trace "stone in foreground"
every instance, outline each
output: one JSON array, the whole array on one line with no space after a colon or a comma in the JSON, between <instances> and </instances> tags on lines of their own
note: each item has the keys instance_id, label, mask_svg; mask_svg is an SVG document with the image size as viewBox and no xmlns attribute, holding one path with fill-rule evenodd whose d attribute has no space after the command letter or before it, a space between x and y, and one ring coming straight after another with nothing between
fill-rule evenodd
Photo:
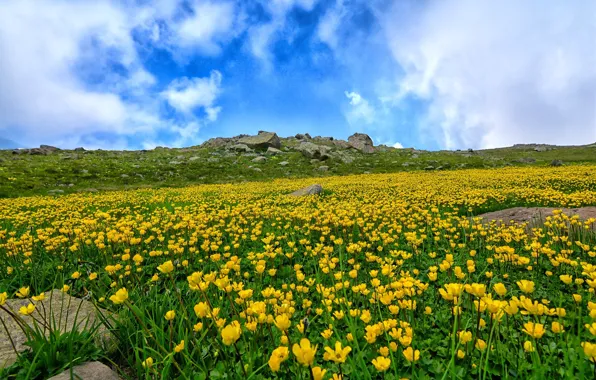
<instances>
[{"instance_id":1,"label":"stone in foreground","mask_svg":"<svg viewBox=\"0 0 596 380\"><path fill-rule=\"evenodd\" d=\"M45 293L45 300L37 302L27 299L13 299L7 300L4 306L19 316L19 308L30 303L36 304L36 308L32 315L39 321L47 321L64 333L70 331L76 326L78 331L89 330L101 322L96 308L93 303L68 295L57 289ZM17 350L21 352L29 349L25 344L27 340L25 333L19 327L15 320L4 311L0 309L0 319L5 323ZM14 363L17 358L5 329L0 325L0 368L6 367ZM96 332L95 341L97 345L109 351L115 347L115 339L103 325ZM31 327L33 324L31 317L21 316ZM101 311L107 317L108 312Z\"/></svg>"},{"instance_id":2,"label":"stone in foreground","mask_svg":"<svg viewBox=\"0 0 596 380\"><path fill-rule=\"evenodd\" d=\"M100 362L94 361L96 362L89 362L76 366L72 368L72 379L89 380L120 380L119 376L107 366ZM49 380L71 380L71 373L70 369L48 379Z\"/></svg>"},{"instance_id":3,"label":"stone in foreground","mask_svg":"<svg viewBox=\"0 0 596 380\"><path fill-rule=\"evenodd\" d=\"M292 196L300 196L313 195L322 193L323 189L321 185L319 184L315 184L298 190L290 194Z\"/></svg>"}]
</instances>

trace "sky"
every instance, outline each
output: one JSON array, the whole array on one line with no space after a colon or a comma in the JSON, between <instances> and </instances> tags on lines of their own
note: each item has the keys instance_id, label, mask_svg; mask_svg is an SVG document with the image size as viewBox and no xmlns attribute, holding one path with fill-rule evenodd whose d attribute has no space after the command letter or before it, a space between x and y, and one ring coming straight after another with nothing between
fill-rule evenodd
<instances>
[{"instance_id":1,"label":"sky","mask_svg":"<svg viewBox=\"0 0 596 380\"><path fill-rule=\"evenodd\" d=\"M235 0L0 0L0 137L26 147L48 144L65 148L148 149L158 146L182 147L196 145L212 137L273 131L284 137L301 132L344 139L356 132L368 133L376 144L434 150L501 147L518 143L587 144L596 142L596 2L589 0Z\"/></svg>"}]
</instances>

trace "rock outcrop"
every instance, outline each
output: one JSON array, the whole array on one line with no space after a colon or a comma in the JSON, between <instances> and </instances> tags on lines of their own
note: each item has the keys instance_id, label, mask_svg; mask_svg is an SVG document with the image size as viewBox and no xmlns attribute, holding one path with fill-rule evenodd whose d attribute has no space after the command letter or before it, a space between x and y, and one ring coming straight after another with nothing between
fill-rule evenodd
<instances>
[{"instance_id":1,"label":"rock outcrop","mask_svg":"<svg viewBox=\"0 0 596 380\"><path fill-rule=\"evenodd\" d=\"M348 138L348 142L350 146L364 153L370 154L376 152L371 138L366 134L359 133L355 133Z\"/></svg>"},{"instance_id":2,"label":"rock outcrop","mask_svg":"<svg viewBox=\"0 0 596 380\"><path fill-rule=\"evenodd\" d=\"M319 184L314 184L307 187L297 190L290 194L292 196L299 196L314 195L319 194L323 192L323 187Z\"/></svg>"},{"instance_id":3,"label":"rock outcrop","mask_svg":"<svg viewBox=\"0 0 596 380\"><path fill-rule=\"evenodd\" d=\"M277 149L281 148L281 142L279 138L276 133L260 131L258 135L254 136L249 136L240 138L237 143L244 144L253 149L265 150L269 147L277 148Z\"/></svg>"}]
</instances>

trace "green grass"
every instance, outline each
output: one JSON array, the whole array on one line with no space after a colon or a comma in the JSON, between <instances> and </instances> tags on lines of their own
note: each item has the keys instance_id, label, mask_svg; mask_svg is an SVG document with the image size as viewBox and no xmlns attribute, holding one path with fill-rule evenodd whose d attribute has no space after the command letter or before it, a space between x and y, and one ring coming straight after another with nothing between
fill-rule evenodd
<instances>
[{"instance_id":1,"label":"green grass","mask_svg":"<svg viewBox=\"0 0 596 380\"><path fill-rule=\"evenodd\" d=\"M515 166L547 166L555 159L562 160L567 165L586 163L596 163L596 146L560 147L543 152L537 152L530 148L506 148L469 152L438 151L434 152L416 151L409 149L385 149L373 154L364 154L354 151L349 152L355 159L349 164L336 159L313 163L300 153L291 149L297 142L291 139L283 139L283 147L290 149L280 156L267 156L267 162L255 163L251 161L254 157L209 148L159 149L148 151L93 151L77 152L63 150L46 156L14 155L11 150L0 151L0 198L50 194L54 189L59 193L70 193L82 191L172 187L196 184L230 183L246 181L259 181L280 178L297 178L369 173L384 173L436 169L458 169ZM330 169L324 172L318 169L322 164ZM535 159L535 162L525 163L519 159ZM281 166L281 161L287 161L289 165Z\"/></svg>"}]
</instances>

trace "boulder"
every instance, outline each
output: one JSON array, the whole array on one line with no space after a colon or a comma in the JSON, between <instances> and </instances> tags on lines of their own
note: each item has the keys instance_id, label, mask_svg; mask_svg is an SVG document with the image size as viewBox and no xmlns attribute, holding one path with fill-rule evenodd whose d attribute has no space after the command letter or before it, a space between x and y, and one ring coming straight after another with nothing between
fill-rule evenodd
<instances>
[{"instance_id":1,"label":"boulder","mask_svg":"<svg viewBox=\"0 0 596 380\"><path fill-rule=\"evenodd\" d=\"M251 160L251 161L257 163L264 162L268 159L266 157L262 156L258 156Z\"/></svg>"},{"instance_id":2,"label":"boulder","mask_svg":"<svg viewBox=\"0 0 596 380\"><path fill-rule=\"evenodd\" d=\"M557 167L561 166L563 165L563 161L558 159L553 160L550 164L550 166Z\"/></svg>"},{"instance_id":3,"label":"boulder","mask_svg":"<svg viewBox=\"0 0 596 380\"><path fill-rule=\"evenodd\" d=\"M71 296L57 289L45 293L44 301L33 301L29 299L8 299L4 307L18 315L20 307L26 306L30 303L34 303L36 308L32 315L36 320L50 323L62 332L72 331L75 327L78 331L91 330L96 325L101 323L100 312L108 319L108 312L97 308L91 302ZM11 338L16 350L20 352L29 349L26 344L27 338L25 334L14 319L5 311L0 309L0 318L8 329L0 328L0 368L8 366L15 362L17 357L11 344ZM107 351L113 351L117 344L114 337L103 325L96 330L95 343ZM33 326L32 317L21 317L29 326ZM7 329L10 333L10 340L7 334Z\"/></svg>"},{"instance_id":4,"label":"boulder","mask_svg":"<svg viewBox=\"0 0 596 380\"><path fill-rule=\"evenodd\" d=\"M375 151L373 143L371 138L366 134L359 133L355 133L348 138L348 142L353 148L358 150L364 153L374 153Z\"/></svg>"},{"instance_id":5,"label":"boulder","mask_svg":"<svg viewBox=\"0 0 596 380\"><path fill-rule=\"evenodd\" d=\"M266 153L270 155L276 155L284 153L280 150L276 148L272 147L268 147Z\"/></svg>"},{"instance_id":6,"label":"boulder","mask_svg":"<svg viewBox=\"0 0 596 380\"><path fill-rule=\"evenodd\" d=\"M233 142L233 139L229 138L215 137L217 138L212 138L206 141L200 145L201 147L214 148L220 148L225 146Z\"/></svg>"},{"instance_id":7,"label":"boulder","mask_svg":"<svg viewBox=\"0 0 596 380\"><path fill-rule=\"evenodd\" d=\"M313 159L324 160L328 159L330 156L330 148L326 146L322 145L318 145L311 142L303 142L295 149L302 153L305 157Z\"/></svg>"},{"instance_id":8,"label":"boulder","mask_svg":"<svg viewBox=\"0 0 596 380\"><path fill-rule=\"evenodd\" d=\"M44 150L50 152L52 152L60 150L59 148L53 146L47 145L40 145L39 149Z\"/></svg>"},{"instance_id":9,"label":"boulder","mask_svg":"<svg viewBox=\"0 0 596 380\"><path fill-rule=\"evenodd\" d=\"M324 172L328 171L329 169L329 167L327 166L322 166L318 167L318 170Z\"/></svg>"},{"instance_id":10,"label":"boulder","mask_svg":"<svg viewBox=\"0 0 596 380\"><path fill-rule=\"evenodd\" d=\"M283 161L278 164L281 166L285 166L289 164L289 162L285 161Z\"/></svg>"},{"instance_id":11,"label":"boulder","mask_svg":"<svg viewBox=\"0 0 596 380\"><path fill-rule=\"evenodd\" d=\"M89 362L76 366L72 368L72 378L71 375L71 369L65 371L48 379L49 380L70 380L71 378L85 380L118 380L121 378L112 369L100 362L94 361L96 362Z\"/></svg>"},{"instance_id":12,"label":"boulder","mask_svg":"<svg viewBox=\"0 0 596 380\"><path fill-rule=\"evenodd\" d=\"M343 140L334 140L332 141L335 146L342 149L347 149L351 147L351 146L347 141Z\"/></svg>"},{"instance_id":13,"label":"boulder","mask_svg":"<svg viewBox=\"0 0 596 380\"><path fill-rule=\"evenodd\" d=\"M319 184L316 184L297 190L290 194L292 196L300 196L313 195L322 193L323 189L321 185Z\"/></svg>"},{"instance_id":14,"label":"boulder","mask_svg":"<svg viewBox=\"0 0 596 380\"><path fill-rule=\"evenodd\" d=\"M229 149L230 149L237 152L252 152L252 149L248 146L245 144L239 144L241 143L230 146Z\"/></svg>"},{"instance_id":15,"label":"boulder","mask_svg":"<svg viewBox=\"0 0 596 380\"><path fill-rule=\"evenodd\" d=\"M303 134L297 134L296 133L295 138L299 140L304 140L311 139L311 136L307 133Z\"/></svg>"},{"instance_id":16,"label":"boulder","mask_svg":"<svg viewBox=\"0 0 596 380\"><path fill-rule=\"evenodd\" d=\"M269 147L273 147L278 149L281 148L281 142L279 138L276 133L260 131L258 135L254 136L250 136L244 137L238 140L239 144L244 144L253 149L258 149L265 150Z\"/></svg>"}]
</instances>

